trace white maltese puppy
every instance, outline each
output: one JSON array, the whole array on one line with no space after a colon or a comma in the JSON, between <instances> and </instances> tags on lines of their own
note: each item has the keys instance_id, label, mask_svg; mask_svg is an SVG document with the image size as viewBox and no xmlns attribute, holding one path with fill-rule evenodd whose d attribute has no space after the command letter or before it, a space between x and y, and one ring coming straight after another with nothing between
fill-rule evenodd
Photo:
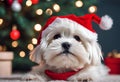
<instances>
[{"instance_id":1,"label":"white maltese puppy","mask_svg":"<svg viewBox=\"0 0 120 82\"><path fill-rule=\"evenodd\" d=\"M69 81L90 80L95 80L101 77L101 75L105 74L105 70L101 70L101 67L104 67L101 65L101 61L102 55L101 50L99 45L97 42L97 34L93 28L91 22L92 20L98 24L102 29L106 30L110 29L113 23L112 19L108 16L106 15L101 18L94 14L85 14L87 15L76 17L78 16L73 15L61 16L55 16L50 18L45 25L40 33L39 42L37 46L30 54L30 59L35 62L39 64L39 66L35 67L31 72L26 75L25 75L23 79L28 80L40 80L41 82L53 80L65 80Z\"/></svg>"}]
</instances>

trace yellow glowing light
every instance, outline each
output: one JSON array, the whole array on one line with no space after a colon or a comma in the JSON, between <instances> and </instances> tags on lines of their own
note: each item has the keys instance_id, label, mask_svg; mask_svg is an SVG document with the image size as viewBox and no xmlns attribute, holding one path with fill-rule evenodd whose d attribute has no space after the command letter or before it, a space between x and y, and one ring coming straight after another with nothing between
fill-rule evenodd
<instances>
[{"instance_id":1,"label":"yellow glowing light","mask_svg":"<svg viewBox=\"0 0 120 82\"><path fill-rule=\"evenodd\" d=\"M36 12L37 15L42 15L43 14L43 10L41 9L37 9Z\"/></svg>"},{"instance_id":2,"label":"yellow glowing light","mask_svg":"<svg viewBox=\"0 0 120 82\"><path fill-rule=\"evenodd\" d=\"M33 50L34 48L33 44L28 44L27 48L30 50Z\"/></svg>"},{"instance_id":3,"label":"yellow glowing light","mask_svg":"<svg viewBox=\"0 0 120 82\"><path fill-rule=\"evenodd\" d=\"M32 1L31 0L27 0L26 2L26 6L28 6L28 7L32 5Z\"/></svg>"},{"instance_id":4,"label":"yellow glowing light","mask_svg":"<svg viewBox=\"0 0 120 82\"><path fill-rule=\"evenodd\" d=\"M19 57L25 57L25 55L26 55L24 51L20 51L19 55L21 56Z\"/></svg>"},{"instance_id":5,"label":"yellow glowing light","mask_svg":"<svg viewBox=\"0 0 120 82\"><path fill-rule=\"evenodd\" d=\"M88 10L90 13L95 13L97 11L97 7L95 6L90 6Z\"/></svg>"},{"instance_id":6,"label":"yellow glowing light","mask_svg":"<svg viewBox=\"0 0 120 82\"><path fill-rule=\"evenodd\" d=\"M0 51L4 50L3 49L3 48L0 44Z\"/></svg>"},{"instance_id":7,"label":"yellow glowing light","mask_svg":"<svg viewBox=\"0 0 120 82\"><path fill-rule=\"evenodd\" d=\"M18 42L17 41L13 41L12 44L13 47L17 47L18 46Z\"/></svg>"},{"instance_id":8,"label":"yellow glowing light","mask_svg":"<svg viewBox=\"0 0 120 82\"><path fill-rule=\"evenodd\" d=\"M50 15L54 14L53 13L52 9L48 8L46 11L46 14Z\"/></svg>"},{"instance_id":9,"label":"yellow glowing light","mask_svg":"<svg viewBox=\"0 0 120 82\"><path fill-rule=\"evenodd\" d=\"M83 2L78 0L78 1L75 2L75 6L78 7L82 7L83 6Z\"/></svg>"},{"instance_id":10,"label":"yellow glowing light","mask_svg":"<svg viewBox=\"0 0 120 82\"><path fill-rule=\"evenodd\" d=\"M53 7L53 9L57 12L61 11L60 10L60 6L58 4L54 4Z\"/></svg>"},{"instance_id":11,"label":"yellow glowing light","mask_svg":"<svg viewBox=\"0 0 120 82\"><path fill-rule=\"evenodd\" d=\"M40 25L42 24L35 24L34 28L36 31L40 31L42 26Z\"/></svg>"},{"instance_id":12,"label":"yellow glowing light","mask_svg":"<svg viewBox=\"0 0 120 82\"><path fill-rule=\"evenodd\" d=\"M2 25L3 21L4 20L0 18L0 25Z\"/></svg>"},{"instance_id":13,"label":"yellow glowing light","mask_svg":"<svg viewBox=\"0 0 120 82\"><path fill-rule=\"evenodd\" d=\"M35 38L33 38L32 41L33 44L37 44L37 39Z\"/></svg>"}]
</instances>

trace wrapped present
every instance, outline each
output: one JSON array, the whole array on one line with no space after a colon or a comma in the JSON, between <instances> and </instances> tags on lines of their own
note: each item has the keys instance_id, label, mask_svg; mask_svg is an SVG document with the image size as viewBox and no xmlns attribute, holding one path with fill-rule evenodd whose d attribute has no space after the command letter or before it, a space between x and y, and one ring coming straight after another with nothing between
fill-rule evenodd
<instances>
[{"instance_id":1,"label":"wrapped present","mask_svg":"<svg viewBox=\"0 0 120 82\"><path fill-rule=\"evenodd\" d=\"M110 72L108 73L113 74L120 74L120 58L111 58L107 57L109 58L105 58L105 64L110 68Z\"/></svg>"},{"instance_id":2,"label":"wrapped present","mask_svg":"<svg viewBox=\"0 0 120 82\"><path fill-rule=\"evenodd\" d=\"M105 58L104 62L105 61L106 66L110 69L109 73L112 74L120 74L120 53L118 53L118 52L114 50L115 51L113 51L107 54L109 55Z\"/></svg>"},{"instance_id":3,"label":"wrapped present","mask_svg":"<svg viewBox=\"0 0 120 82\"><path fill-rule=\"evenodd\" d=\"M0 52L0 77L4 77L9 76L12 74L12 64L13 56L13 52L9 52L5 51L7 52Z\"/></svg>"}]
</instances>

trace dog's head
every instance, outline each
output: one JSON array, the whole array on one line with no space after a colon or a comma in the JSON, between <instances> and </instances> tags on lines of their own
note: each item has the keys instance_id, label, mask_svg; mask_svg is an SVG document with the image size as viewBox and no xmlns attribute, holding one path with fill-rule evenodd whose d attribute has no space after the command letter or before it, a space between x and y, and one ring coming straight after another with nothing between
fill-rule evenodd
<instances>
[{"instance_id":1,"label":"dog's head","mask_svg":"<svg viewBox=\"0 0 120 82\"><path fill-rule=\"evenodd\" d=\"M44 61L46 65L52 66L56 68L82 68L86 65L96 65L100 63L101 63L101 56L102 58L101 50L98 43L97 42L97 34L88 30L84 26L66 18L56 18L50 25L49 24L45 30L44 29L41 35L41 41L38 45L31 53L30 59L35 62L39 63L42 61Z\"/></svg>"}]
</instances>

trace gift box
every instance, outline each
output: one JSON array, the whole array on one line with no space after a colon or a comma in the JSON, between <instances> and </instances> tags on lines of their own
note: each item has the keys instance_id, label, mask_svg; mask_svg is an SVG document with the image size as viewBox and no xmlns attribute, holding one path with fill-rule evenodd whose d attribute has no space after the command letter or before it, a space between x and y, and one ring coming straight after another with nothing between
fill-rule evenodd
<instances>
[{"instance_id":1,"label":"gift box","mask_svg":"<svg viewBox=\"0 0 120 82\"><path fill-rule=\"evenodd\" d=\"M0 52L0 77L4 77L9 76L12 74L12 64L13 56L13 52Z\"/></svg>"},{"instance_id":2,"label":"gift box","mask_svg":"<svg viewBox=\"0 0 120 82\"><path fill-rule=\"evenodd\" d=\"M104 59L106 66L108 66L110 68L110 72L108 73L113 74L120 74L120 58L113 58L107 57L106 59L105 57L105 61Z\"/></svg>"}]
</instances>

